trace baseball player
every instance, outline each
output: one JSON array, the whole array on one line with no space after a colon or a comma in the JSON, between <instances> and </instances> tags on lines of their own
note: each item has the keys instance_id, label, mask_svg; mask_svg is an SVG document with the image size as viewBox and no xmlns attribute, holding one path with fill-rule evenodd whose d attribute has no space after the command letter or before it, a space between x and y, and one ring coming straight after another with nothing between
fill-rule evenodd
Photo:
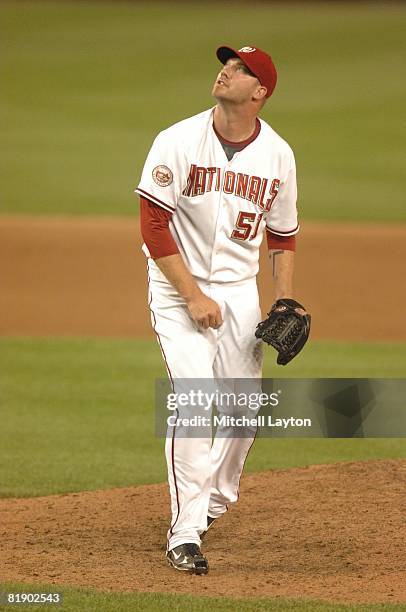
<instances>
[{"instance_id":1,"label":"baseball player","mask_svg":"<svg viewBox=\"0 0 406 612\"><path fill-rule=\"evenodd\" d=\"M245 46L238 50L222 45L216 54L222 64L212 90L216 106L179 122L158 134L147 157L140 182L136 190L140 197L141 229L144 241L143 250L147 258L151 319L172 385L176 388L177 381L187 379L261 379L262 367L261 341L255 337L255 329L261 317L256 280L259 264L259 249L265 230L271 259L275 299L292 298L292 278L294 263L295 235L298 231L295 158L290 147L258 114L273 92L277 81L277 73L270 55L255 47ZM200 549L202 537L210 526L226 512L229 504L237 500L241 473L255 434L237 438L224 436L193 438L181 437L175 424L166 440L166 454L171 501L172 519L168 534L166 559L177 570L199 574L208 573L208 561Z\"/></svg>"}]
</instances>

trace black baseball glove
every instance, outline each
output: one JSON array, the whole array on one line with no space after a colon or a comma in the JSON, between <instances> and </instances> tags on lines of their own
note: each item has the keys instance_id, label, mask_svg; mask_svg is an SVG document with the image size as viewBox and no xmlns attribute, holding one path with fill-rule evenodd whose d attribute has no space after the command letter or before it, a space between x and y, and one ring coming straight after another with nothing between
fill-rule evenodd
<instances>
[{"instance_id":1,"label":"black baseball glove","mask_svg":"<svg viewBox=\"0 0 406 612\"><path fill-rule=\"evenodd\" d=\"M266 319L258 324L255 334L256 338L261 338L264 342L274 347L278 353L277 364L282 365L286 365L298 354L305 344L309 336L310 331L311 317L309 314L299 314L295 309L301 309L305 311L304 307L293 299L283 298L285 299L278 299L272 307Z\"/></svg>"}]
</instances>

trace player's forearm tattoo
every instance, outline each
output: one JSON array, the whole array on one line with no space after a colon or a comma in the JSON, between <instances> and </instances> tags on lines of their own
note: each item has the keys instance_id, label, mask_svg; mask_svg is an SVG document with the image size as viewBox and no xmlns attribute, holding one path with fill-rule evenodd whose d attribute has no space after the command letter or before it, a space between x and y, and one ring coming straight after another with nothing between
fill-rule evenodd
<instances>
[{"instance_id":1,"label":"player's forearm tattoo","mask_svg":"<svg viewBox=\"0 0 406 612\"><path fill-rule=\"evenodd\" d=\"M277 250L279 251L274 251L272 254L272 276L275 277L276 275L276 256L284 253L284 250Z\"/></svg>"}]
</instances>

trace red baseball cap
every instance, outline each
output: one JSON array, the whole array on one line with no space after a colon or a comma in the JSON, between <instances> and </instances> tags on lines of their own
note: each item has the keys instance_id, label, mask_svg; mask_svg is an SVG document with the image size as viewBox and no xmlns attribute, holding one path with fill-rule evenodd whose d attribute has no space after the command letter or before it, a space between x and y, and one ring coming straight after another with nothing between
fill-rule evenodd
<instances>
[{"instance_id":1,"label":"red baseball cap","mask_svg":"<svg viewBox=\"0 0 406 612\"><path fill-rule=\"evenodd\" d=\"M216 54L219 60L224 64L231 58L235 57L239 57L242 61L257 78L263 86L267 88L267 92L266 97L270 97L275 88L277 80L277 72L271 57L265 52L257 48L249 46L245 46L238 50L232 48L227 46L222 46L217 49Z\"/></svg>"}]
</instances>

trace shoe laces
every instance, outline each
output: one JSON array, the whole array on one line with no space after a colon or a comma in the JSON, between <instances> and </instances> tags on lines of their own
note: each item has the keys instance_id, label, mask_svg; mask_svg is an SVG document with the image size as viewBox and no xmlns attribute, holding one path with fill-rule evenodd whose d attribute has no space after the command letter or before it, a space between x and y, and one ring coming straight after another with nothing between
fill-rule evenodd
<instances>
[{"instance_id":1,"label":"shoe laces","mask_svg":"<svg viewBox=\"0 0 406 612\"><path fill-rule=\"evenodd\" d=\"M194 543L188 543L184 545L188 553L193 556L201 556L201 554L202 554L198 545Z\"/></svg>"}]
</instances>

